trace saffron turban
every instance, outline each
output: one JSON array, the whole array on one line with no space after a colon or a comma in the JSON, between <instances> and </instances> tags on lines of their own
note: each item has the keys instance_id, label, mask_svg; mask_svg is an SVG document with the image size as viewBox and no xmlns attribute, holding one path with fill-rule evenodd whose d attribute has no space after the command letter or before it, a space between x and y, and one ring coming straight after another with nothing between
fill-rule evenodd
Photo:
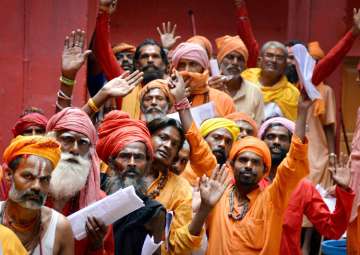
<instances>
[{"instance_id":1,"label":"saffron turban","mask_svg":"<svg viewBox=\"0 0 360 255\"><path fill-rule=\"evenodd\" d=\"M254 136L258 136L257 135L258 130L256 121L248 115L244 113L240 112L235 112L226 116L225 118L232 120L236 122L237 121L244 121L250 124L252 127L254 131Z\"/></svg>"},{"instance_id":2,"label":"saffron turban","mask_svg":"<svg viewBox=\"0 0 360 255\"><path fill-rule=\"evenodd\" d=\"M262 124L259 130L258 136L261 140L266 130L270 125L277 123L278 124L280 124L286 128L293 134L295 130L295 123L292 121L282 117L275 117L269 119Z\"/></svg>"},{"instance_id":3,"label":"saffron turban","mask_svg":"<svg viewBox=\"0 0 360 255\"><path fill-rule=\"evenodd\" d=\"M213 53L213 50L211 42L205 37L204 36L196 35L191 37L187 40L187 42L192 43L198 44L203 47L206 51L208 55L209 60L210 59Z\"/></svg>"},{"instance_id":4,"label":"saffron turban","mask_svg":"<svg viewBox=\"0 0 360 255\"><path fill-rule=\"evenodd\" d=\"M231 160L235 160L238 155L243 152L248 151L252 152L261 157L262 157L263 160L266 167L266 171L269 171L271 167L271 154L268 147L265 142L257 138L252 136L249 136L237 141L233 144L233 145L231 150L229 159Z\"/></svg>"},{"instance_id":5,"label":"saffron turban","mask_svg":"<svg viewBox=\"0 0 360 255\"><path fill-rule=\"evenodd\" d=\"M82 134L86 136L90 139L91 145L90 152L91 168L89 173L88 180L86 185L80 192L80 209L89 205L97 200L101 199L100 180L100 166L99 168L100 161L94 147L96 143L97 139L96 129L95 128L87 114L79 108L69 107L57 113L50 118L47 125L46 131L60 131L65 130L74 131Z\"/></svg>"},{"instance_id":6,"label":"saffron turban","mask_svg":"<svg viewBox=\"0 0 360 255\"><path fill-rule=\"evenodd\" d=\"M229 131L232 136L234 142L237 138L239 133L239 129L235 122L226 118L222 118L218 117L219 118L212 118L205 121L200 125L200 132L203 137L205 137L210 133L217 129L224 128L228 131Z\"/></svg>"},{"instance_id":7,"label":"saffron turban","mask_svg":"<svg viewBox=\"0 0 360 255\"><path fill-rule=\"evenodd\" d=\"M172 95L168 86L168 82L165 80L161 79L157 79L148 83L141 89L139 98L141 103L142 99L146 93L148 93L151 89L155 89L156 88L161 90L164 94L168 100L169 104L169 109L172 107L175 101L175 99L173 95Z\"/></svg>"},{"instance_id":8,"label":"saffron turban","mask_svg":"<svg viewBox=\"0 0 360 255\"><path fill-rule=\"evenodd\" d=\"M194 61L200 64L204 69L208 69L209 65L209 59L207 54L204 48L199 45L194 43L184 42L185 43L180 43L174 50L171 55L172 59L172 63L175 68L176 69L177 69L180 59L185 59Z\"/></svg>"},{"instance_id":9,"label":"saffron turban","mask_svg":"<svg viewBox=\"0 0 360 255\"><path fill-rule=\"evenodd\" d=\"M135 46L122 42L124 43L121 43L117 45L112 48L113 49L113 53L116 54L122 52L128 52L135 53L136 49L136 47Z\"/></svg>"},{"instance_id":10,"label":"saffron turban","mask_svg":"<svg viewBox=\"0 0 360 255\"><path fill-rule=\"evenodd\" d=\"M99 156L104 162L108 163L109 158L112 156L116 156L123 148L129 144L136 142L143 142L146 146L148 155L152 158L153 154L153 150L151 140L151 136L149 131L146 126L146 122L139 120L131 119L128 113L119 110L115 110L108 113L99 127L99 140L96 146L96 149Z\"/></svg>"},{"instance_id":11,"label":"saffron turban","mask_svg":"<svg viewBox=\"0 0 360 255\"><path fill-rule=\"evenodd\" d=\"M52 164L54 169L59 161L61 155L60 144L53 138L41 136L18 136L12 140L10 144L5 150L3 156L3 160L7 165L18 156L23 155L35 155L44 158L48 159Z\"/></svg>"},{"instance_id":12,"label":"saffron turban","mask_svg":"<svg viewBox=\"0 0 360 255\"><path fill-rule=\"evenodd\" d=\"M217 59L219 63L221 63L224 57L228 54L233 51L237 52L243 56L246 64L247 62L249 53L244 43L239 36L233 36L225 35L225 36L217 38L215 41L218 49Z\"/></svg>"},{"instance_id":13,"label":"saffron turban","mask_svg":"<svg viewBox=\"0 0 360 255\"><path fill-rule=\"evenodd\" d=\"M322 49L321 49L318 41L314 41L309 43L308 44L308 49L309 53L315 60L319 60L323 58L325 55Z\"/></svg>"},{"instance_id":14,"label":"saffron turban","mask_svg":"<svg viewBox=\"0 0 360 255\"><path fill-rule=\"evenodd\" d=\"M19 118L12 129L12 130L14 137L15 137L22 134L25 130L31 126L35 126L40 127L45 129L47 124L48 119L43 115L39 113L33 112L35 113L30 113L23 116Z\"/></svg>"}]
</instances>

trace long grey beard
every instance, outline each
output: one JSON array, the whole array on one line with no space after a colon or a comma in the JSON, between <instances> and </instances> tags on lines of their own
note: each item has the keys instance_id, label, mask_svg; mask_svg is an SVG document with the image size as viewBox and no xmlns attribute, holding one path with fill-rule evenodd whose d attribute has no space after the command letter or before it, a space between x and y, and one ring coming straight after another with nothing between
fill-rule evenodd
<instances>
[{"instance_id":1,"label":"long grey beard","mask_svg":"<svg viewBox=\"0 0 360 255\"><path fill-rule=\"evenodd\" d=\"M107 194L111 194L119 190L127 187L133 185L136 191L137 191L143 194L146 194L146 187L145 182L141 179L143 178L135 178L123 177L119 175L115 175L115 176L110 177L107 182L105 190Z\"/></svg>"}]
</instances>

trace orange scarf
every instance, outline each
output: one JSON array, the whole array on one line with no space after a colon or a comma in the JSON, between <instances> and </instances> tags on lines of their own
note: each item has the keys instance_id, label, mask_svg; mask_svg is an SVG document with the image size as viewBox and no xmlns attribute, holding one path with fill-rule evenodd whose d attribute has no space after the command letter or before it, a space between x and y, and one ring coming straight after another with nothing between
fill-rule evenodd
<instances>
[{"instance_id":1,"label":"orange scarf","mask_svg":"<svg viewBox=\"0 0 360 255\"><path fill-rule=\"evenodd\" d=\"M210 71L206 70L202 73L191 72L185 71L180 71L179 73L183 76L184 80L190 79L189 84L189 85L191 89L191 95L200 95L205 93L209 91L209 89L207 83L209 76L209 72Z\"/></svg>"}]
</instances>

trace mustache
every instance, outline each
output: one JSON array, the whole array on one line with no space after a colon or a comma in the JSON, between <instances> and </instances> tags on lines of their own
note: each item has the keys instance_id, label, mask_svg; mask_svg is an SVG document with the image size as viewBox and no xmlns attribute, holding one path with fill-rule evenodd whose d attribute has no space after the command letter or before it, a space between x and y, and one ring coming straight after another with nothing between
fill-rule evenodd
<instances>
[{"instance_id":1,"label":"mustache","mask_svg":"<svg viewBox=\"0 0 360 255\"><path fill-rule=\"evenodd\" d=\"M146 65L141 68L141 71L145 72L149 70L150 69L154 69L150 71L157 70L158 70L159 72L160 68L152 64L148 64Z\"/></svg>"},{"instance_id":2,"label":"mustache","mask_svg":"<svg viewBox=\"0 0 360 255\"><path fill-rule=\"evenodd\" d=\"M226 163L227 157L226 153L224 149L217 148L213 150L212 149L213 155L214 153L217 159L218 164L220 164L221 165Z\"/></svg>"},{"instance_id":3,"label":"mustache","mask_svg":"<svg viewBox=\"0 0 360 255\"><path fill-rule=\"evenodd\" d=\"M144 113L146 114L155 112L159 113L163 113L162 109L160 107L154 106L156 107L150 107L147 109L146 109Z\"/></svg>"}]
</instances>

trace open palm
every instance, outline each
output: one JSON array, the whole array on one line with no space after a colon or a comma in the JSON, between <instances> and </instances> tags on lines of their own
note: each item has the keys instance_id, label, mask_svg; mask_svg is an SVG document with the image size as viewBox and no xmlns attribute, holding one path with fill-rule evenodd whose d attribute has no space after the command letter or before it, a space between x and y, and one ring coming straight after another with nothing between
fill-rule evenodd
<instances>
[{"instance_id":1,"label":"open palm","mask_svg":"<svg viewBox=\"0 0 360 255\"><path fill-rule=\"evenodd\" d=\"M135 71L129 75L128 76L129 72L125 72L121 75L120 76L113 79L106 84L105 83L104 88L107 92L110 97L123 97L130 93L138 84L140 84L143 79L143 73L138 71Z\"/></svg>"}]
</instances>

